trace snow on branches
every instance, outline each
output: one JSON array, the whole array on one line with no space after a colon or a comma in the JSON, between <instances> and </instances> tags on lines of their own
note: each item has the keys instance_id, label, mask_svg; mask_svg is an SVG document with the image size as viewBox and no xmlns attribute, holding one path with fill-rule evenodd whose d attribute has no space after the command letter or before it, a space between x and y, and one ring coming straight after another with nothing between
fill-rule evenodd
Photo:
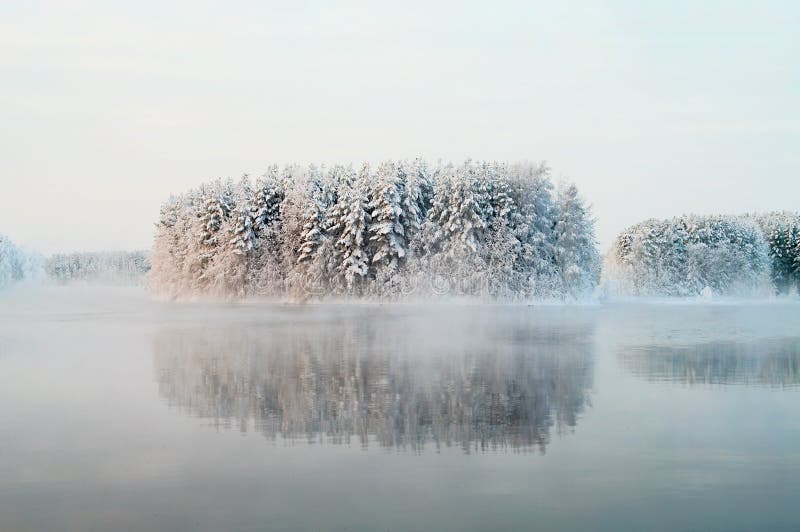
<instances>
[{"instance_id":1,"label":"snow on branches","mask_svg":"<svg viewBox=\"0 0 800 532\"><path fill-rule=\"evenodd\" d=\"M596 283L599 261L595 245L593 217L573 185L555 189L545 165L486 163L441 164L432 168L420 159L357 167L273 167L253 182L247 175L237 182L217 180L170 199L162 207L151 257L150 287L155 292L176 297L208 294L239 297L251 295L307 297L348 296L393 298L435 295L461 295L510 298L579 298L591 291Z\"/></svg>"},{"instance_id":2,"label":"snow on branches","mask_svg":"<svg viewBox=\"0 0 800 532\"><path fill-rule=\"evenodd\" d=\"M616 239L604 262L602 284L607 291L622 295L694 296L709 290L715 294L748 295L760 292L771 286L778 293L790 291L800 283L800 246L800 215L787 213L771 213L763 215L748 215L740 216L720 215L708 216L688 215L665 220L649 219L624 230Z\"/></svg>"}]
</instances>

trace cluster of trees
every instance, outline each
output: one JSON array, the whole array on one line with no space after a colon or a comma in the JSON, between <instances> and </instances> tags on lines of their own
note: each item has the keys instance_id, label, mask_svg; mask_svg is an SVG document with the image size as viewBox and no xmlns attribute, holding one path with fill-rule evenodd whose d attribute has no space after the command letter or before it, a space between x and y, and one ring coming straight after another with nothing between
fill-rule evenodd
<instances>
[{"instance_id":1,"label":"cluster of trees","mask_svg":"<svg viewBox=\"0 0 800 532\"><path fill-rule=\"evenodd\" d=\"M128 284L138 284L143 282L146 274L149 270L149 264L146 253L142 251L135 251L129 252L124 251L120 252L82 252L52 255L46 261L45 270L49 278L58 282L81 281Z\"/></svg>"},{"instance_id":2,"label":"cluster of trees","mask_svg":"<svg viewBox=\"0 0 800 532\"><path fill-rule=\"evenodd\" d=\"M39 277L42 270L42 260L40 256L34 253L30 253L23 250L17 246L7 237L0 233L0 289L16 282Z\"/></svg>"},{"instance_id":3,"label":"cluster of trees","mask_svg":"<svg viewBox=\"0 0 800 532\"><path fill-rule=\"evenodd\" d=\"M385 162L377 166L275 167L253 181L247 175L237 182L218 180L172 198L162 206L151 257L150 286L155 292L175 296L210 294L239 296L256 295L287 295L301 299L326 296L370 296L391 298L440 294L520 298L580 297L594 288L599 272L599 260L595 245L593 218L574 185L553 186L546 165L467 162L459 165L441 164L431 167L419 159L412 162Z\"/></svg>"},{"instance_id":4,"label":"cluster of trees","mask_svg":"<svg viewBox=\"0 0 800 532\"><path fill-rule=\"evenodd\" d=\"M747 216L758 224L761 229L767 244L771 264L770 275L777 293L785 293L800 289L800 214L787 212L773 212L765 214Z\"/></svg>"},{"instance_id":5,"label":"cluster of trees","mask_svg":"<svg viewBox=\"0 0 800 532\"><path fill-rule=\"evenodd\" d=\"M278 320L279 325L270 328L235 326L215 328L164 329L154 339L154 360L160 393L170 405L222 427L261 432L266 438L399 448L421 451L427 446L461 448L466 452L508 448L518 450L546 449L553 429L565 432L573 430L588 403L593 381L591 325L580 324L570 328L552 328L522 316L512 325L495 316L481 316L483 327L472 318L446 323L431 316L381 319L345 310L357 314L303 322Z\"/></svg>"},{"instance_id":6,"label":"cluster of trees","mask_svg":"<svg viewBox=\"0 0 800 532\"><path fill-rule=\"evenodd\" d=\"M797 285L800 268L798 241L799 217L784 212L764 215L728 216L722 215L706 216L688 215L665 220L650 219L628 228L617 237L605 260L603 271L603 284L606 289L624 295L692 296L709 289L716 294L745 294L760 291L770 286L770 276L776 291L785 292Z\"/></svg>"}]
</instances>

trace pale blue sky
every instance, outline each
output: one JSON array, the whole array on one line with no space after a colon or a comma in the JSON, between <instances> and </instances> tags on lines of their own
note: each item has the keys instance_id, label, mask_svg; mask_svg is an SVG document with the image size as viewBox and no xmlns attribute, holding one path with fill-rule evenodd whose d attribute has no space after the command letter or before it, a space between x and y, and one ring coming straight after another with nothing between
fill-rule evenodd
<instances>
[{"instance_id":1,"label":"pale blue sky","mask_svg":"<svg viewBox=\"0 0 800 532\"><path fill-rule=\"evenodd\" d=\"M603 249L620 229L644 218L699 213L800 208L800 2L337 2L129 2L0 2L0 233L43 251L148 247L159 205L166 197L212 177L259 173L271 162L344 162L390 158L547 160L559 176L575 181L594 207Z\"/></svg>"}]
</instances>

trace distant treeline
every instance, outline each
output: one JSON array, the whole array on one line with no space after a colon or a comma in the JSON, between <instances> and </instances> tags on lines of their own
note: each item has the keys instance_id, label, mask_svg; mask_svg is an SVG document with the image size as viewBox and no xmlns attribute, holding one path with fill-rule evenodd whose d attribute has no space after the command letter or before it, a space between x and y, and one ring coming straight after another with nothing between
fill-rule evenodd
<instances>
[{"instance_id":1,"label":"distant treeline","mask_svg":"<svg viewBox=\"0 0 800 532\"><path fill-rule=\"evenodd\" d=\"M688 215L665 220L650 219L628 228L618 236L606 258L603 270L603 281L606 288L622 295L694 296L707 288L717 294L749 294L768 286L777 293L790 292L800 286L800 214L783 212L758 215L730 216L725 215L707 216Z\"/></svg>"},{"instance_id":2,"label":"distant treeline","mask_svg":"<svg viewBox=\"0 0 800 532\"><path fill-rule=\"evenodd\" d=\"M0 289L16 282L39 277L42 270L42 259L40 255L28 252L18 247L7 237L0 233Z\"/></svg>"},{"instance_id":3,"label":"distant treeline","mask_svg":"<svg viewBox=\"0 0 800 532\"><path fill-rule=\"evenodd\" d=\"M142 283L149 268L146 252L142 251L127 252L84 252L53 255L46 260L45 270L49 278L59 282L78 281L94 281L117 284L135 284Z\"/></svg>"},{"instance_id":4,"label":"distant treeline","mask_svg":"<svg viewBox=\"0 0 800 532\"><path fill-rule=\"evenodd\" d=\"M554 186L544 165L471 162L430 166L419 159L412 162L386 162L377 166L272 167L255 180L245 175L239 182L216 180L172 198L162 207L151 257L150 287L156 292L173 296L208 294L235 296L261 295L294 297L357 296L392 298L437 295L464 295L499 298L576 298L592 291L599 275L599 258L595 245L593 218L574 185Z\"/></svg>"}]
</instances>

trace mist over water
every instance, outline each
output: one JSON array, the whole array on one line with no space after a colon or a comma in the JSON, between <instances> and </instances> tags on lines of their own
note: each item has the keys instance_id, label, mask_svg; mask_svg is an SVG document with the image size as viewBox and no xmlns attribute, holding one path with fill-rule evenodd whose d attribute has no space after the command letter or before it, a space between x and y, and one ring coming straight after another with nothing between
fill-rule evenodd
<instances>
[{"instance_id":1,"label":"mist over water","mask_svg":"<svg viewBox=\"0 0 800 532\"><path fill-rule=\"evenodd\" d=\"M800 490L800 393L800 301L651 303L633 302L588 306L360 304L295 306L263 303L169 303L149 300L140 288L68 286L13 289L0 295L0 530L621 530L797 530L796 495Z\"/></svg>"}]
</instances>

